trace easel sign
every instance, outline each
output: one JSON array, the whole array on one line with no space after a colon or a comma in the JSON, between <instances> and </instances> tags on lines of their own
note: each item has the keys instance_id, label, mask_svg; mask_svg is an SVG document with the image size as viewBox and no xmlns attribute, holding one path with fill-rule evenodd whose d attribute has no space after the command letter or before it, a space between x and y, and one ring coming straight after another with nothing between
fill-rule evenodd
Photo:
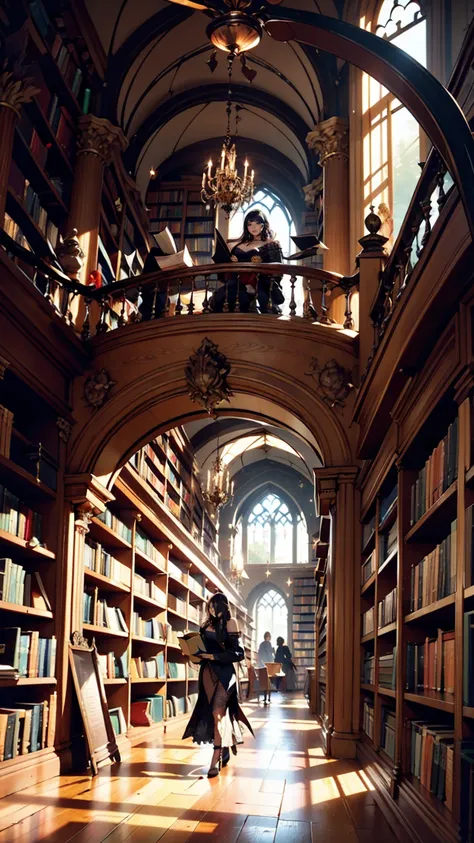
<instances>
[{"instance_id":1,"label":"easel sign","mask_svg":"<svg viewBox=\"0 0 474 843\"><path fill-rule=\"evenodd\" d=\"M110 758L117 762L121 760L112 723L110 717L98 659L96 647L90 647L86 639L78 632L73 632L72 641L69 645L69 659L75 688L83 722L85 735L89 753L93 775L97 775L99 763Z\"/></svg>"}]
</instances>

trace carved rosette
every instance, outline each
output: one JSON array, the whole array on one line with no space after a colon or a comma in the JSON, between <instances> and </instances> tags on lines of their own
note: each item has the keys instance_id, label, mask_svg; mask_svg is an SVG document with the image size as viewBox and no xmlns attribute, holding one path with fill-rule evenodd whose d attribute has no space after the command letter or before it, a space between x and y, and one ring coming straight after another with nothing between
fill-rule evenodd
<instances>
[{"instance_id":1,"label":"carved rosette","mask_svg":"<svg viewBox=\"0 0 474 843\"><path fill-rule=\"evenodd\" d=\"M321 176L302 188L304 196L304 200L306 205L309 209L314 209L316 198L322 193L323 187L323 180L322 176Z\"/></svg>"},{"instance_id":2,"label":"carved rosette","mask_svg":"<svg viewBox=\"0 0 474 843\"><path fill-rule=\"evenodd\" d=\"M353 387L351 372L342 367L335 359L328 360L321 369L319 365L317 358L312 358L310 369L304 373L307 376L314 378L317 384L318 390L322 395L324 402L328 404L331 408L343 409L345 405L345 401L350 391Z\"/></svg>"},{"instance_id":3,"label":"carved rosette","mask_svg":"<svg viewBox=\"0 0 474 843\"><path fill-rule=\"evenodd\" d=\"M230 372L230 365L224 355L218 351L218 347L209 339L205 338L196 352L191 356L185 369L185 376L190 397L193 402L201 404L209 414L215 416L215 407L224 401L228 401L233 394L227 382L227 378Z\"/></svg>"},{"instance_id":4,"label":"carved rosette","mask_svg":"<svg viewBox=\"0 0 474 843\"><path fill-rule=\"evenodd\" d=\"M40 89L34 84L32 79L28 78L17 78L13 72L8 69L8 58L3 63L0 74L0 107L9 108L20 116L20 108L22 104L30 102L36 95L40 93Z\"/></svg>"},{"instance_id":5,"label":"carved rosette","mask_svg":"<svg viewBox=\"0 0 474 843\"><path fill-rule=\"evenodd\" d=\"M310 149L315 150L319 153L320 159L320 163L323 167L330 160L336 158L342 159L347 162L349 157L348 141L349 143L348 130L348 123L347 119L339 117L333 117L318 124L313 131L309 132L306 137L306 141Z\"/></svg>"},{"instance_id":6,"label":"carved rosette","mask_svg":"<svg viewBox=\"0 0 474 843\"><path fill-rule=\"evenodd\" d=\"M119 127L115 126L107 119L88 114L79 118L78 123L77 154L98 155L105 165L109 164L116 150L122 152L126 149L128 142L122 131Z\"/></svg>"},{"instance_id":7,"label":"carved rosette","mask_svg":"<svg viewBox=\"0 0 474 843\"><path fill-rule=\"evenodd\" d=\"M103 368L98 371L92 372L86 379L84 385L84 400L96 410L102 406L108 396L109 390L117 383L110 378L106 370Z\"/></svg>"}]
</instances>

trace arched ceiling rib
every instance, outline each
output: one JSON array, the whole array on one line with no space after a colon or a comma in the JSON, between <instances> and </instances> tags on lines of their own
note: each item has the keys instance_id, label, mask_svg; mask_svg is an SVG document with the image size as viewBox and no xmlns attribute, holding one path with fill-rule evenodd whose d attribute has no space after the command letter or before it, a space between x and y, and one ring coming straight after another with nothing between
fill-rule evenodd
<instances>
[{"instance_id":1,"label":"arched ceiling rib","mask_svg":"<svg viewBox=\"0 0 474 843\"><path fill-rule=\"evenodd\" d=\"M144 191L146 174L151 166L156 166L192 143L223 136L225 131L225 108L223 104L227 93L227 65L225 53L218 52L218 65L213 75L206 64L212 49L205 32L208 20L205 14L161 0L109 0L105 3L86 0L87 9L101 39L104 52L109 58L108 91L109 117L120 124L130 140L128 165ZM324 115L324 104L319 75L327 80L326 64L333 58L309 50L298 44L277 43L264 36L260 45L247 56L248 67L258 73L251 85L242 75L239 60L234 63L234 101L245 106L239 131L240 135L258 143L264 143L294 165L305 180L315 177L315 156L306 149L305 136ZM282 0L290 8L307 8L308 1L315 12L338 16L337 0ZM195 114L193 107L210 103L208 107ZM164 131L161 127L165 121L169 124Z\"/></svg>"}]
</instances>

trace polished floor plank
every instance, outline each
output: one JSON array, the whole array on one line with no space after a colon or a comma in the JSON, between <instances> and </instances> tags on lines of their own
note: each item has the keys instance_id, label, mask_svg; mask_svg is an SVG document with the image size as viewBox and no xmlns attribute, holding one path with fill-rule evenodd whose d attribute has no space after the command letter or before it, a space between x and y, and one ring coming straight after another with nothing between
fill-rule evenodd
<instances>
[{"instance_id":1,"label":"polished floor plank","mask_svg":"<svg viewBox=\"0 0 474 843\"><path fill-rule=\"evenodd\" d=\"M63 776L26 789L0 801L0 843L196 843L214 839L220 843L374 843L397 843L376 801L372 785L355 762L327 759L322 750L319 726L311 717L305 700L297 695L275 695L272 704L266 708L254 702L245 707L255 731L255 739L247 735L244 745L217 778L208 780L207 773L212 751L209 746L197 747L180 739L182 727L157 740L147 740L133 749L131 755L120 764L102 768L94 779L81 775Z\"/></svg>"}]
</instances>

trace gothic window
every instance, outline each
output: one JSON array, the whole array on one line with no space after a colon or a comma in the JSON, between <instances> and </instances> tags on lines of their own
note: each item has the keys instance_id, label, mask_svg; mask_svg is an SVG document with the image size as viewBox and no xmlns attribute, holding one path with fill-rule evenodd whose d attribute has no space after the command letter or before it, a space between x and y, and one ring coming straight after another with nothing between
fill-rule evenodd
<instances>
[{"instance_id":1,"label":"gothic window","mask_svg":"<svg viewBox=\"0 0 474 843\"><path fill-rule=\"evenodd\" d=\"M402 223L420 174L419 162L423 159L420 150L420 127L408 110L382 85L364 73L362 78L363 143L364 197L365 213L372 203L377 211L382 203L380 214L384 223L382 234L389 237L393 244ZM383 0L374 30L376 34L405 51L421 64L426 67L426 20L416 0L401 1L393 0ZM384 205L390 210L392 221Z\"/></svg>"},{"instance_id":2,"label":"gothic window","mask_svg":"<svg viewBox=\"0 0 474 843\"><path fill-rule=\"evenodd\" d=\"M264 632L270 631L272 638L272 645L276 648L276 640L278 636L282 636L286 640L288 636L288 609L286 601L282 595L274 589L270 587L259 599L256 606L257 632L257 645L263 640Z\"/></svg>"},{"instance_id":3,"label":"gothic window","mask_svg":"<svg viewBox=\"0 0 474 843\"><path fill-rule=\"evenodd\" d=\"M297 509L295 505L292 511L287 503L274 493L269 493L261 500L255 504L244 520L244 528L246 532L247 564L281 564L290 565L296 562L308 563L308 535L304 516ZM306 556L303 550L306 542Z\"/></svg>"},{"instance_id":4,"label":"gothic window","mask_svg":"<svg viewBox=\"0 0 474 843\"><path fill-rule=\"evenodd\" d=\"M294 249L289 236L296 234L296 230L290 213L284 204L276 195L265 189L257 190L251 203L235 211L231 217L229 228L229 240L239 239L242 233L245 215L252 210L263 210L268 217L271 229L280 243L284 254L290 254Z\"/></svg>"}]
</instances>

